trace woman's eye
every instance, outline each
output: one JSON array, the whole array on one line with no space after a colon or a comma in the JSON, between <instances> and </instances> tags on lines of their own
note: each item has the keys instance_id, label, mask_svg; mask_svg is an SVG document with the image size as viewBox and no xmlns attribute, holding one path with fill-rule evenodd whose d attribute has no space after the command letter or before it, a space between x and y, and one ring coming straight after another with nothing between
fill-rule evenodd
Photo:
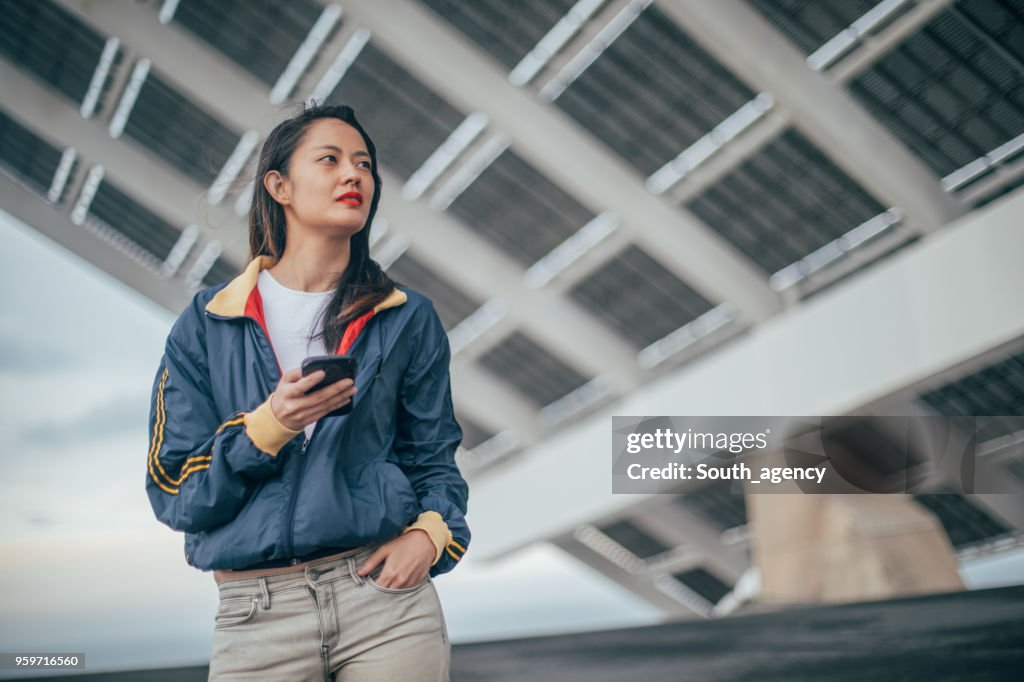
<instances>
[{"instance_id":1,"label":"woman's eye","mask_svg":"<svg viewBox=\"0 0 1024 682\"><path fill-rule=\"evenodd\" d=\"M363 161L358 163L358 165L362 165L365 164L365 168L370 169L371 167L371 162L367 161Z\"/></svg>"},{"instance_id":2,"label":"woman's eye","mask_svg":"<svg viewBox=\"0 0 1024 682\"><path fill-rule=\"evenodd\" d=\"M332 161L336 160L335 156L331 155L327 155L323 157L322 156L321 160L328 159L332 160Z\"/></svg>"}]
</instances>

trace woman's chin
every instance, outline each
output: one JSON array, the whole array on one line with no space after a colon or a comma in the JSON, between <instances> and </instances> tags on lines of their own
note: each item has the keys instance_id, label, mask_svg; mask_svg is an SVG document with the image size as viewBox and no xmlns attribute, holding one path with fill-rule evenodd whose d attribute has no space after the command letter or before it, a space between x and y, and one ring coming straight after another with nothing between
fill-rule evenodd
<instances>
[{"instance_id":1,"label":"woman's chin","mask_svg":"<svg viewBox=\"0 0 1024 682\"><path fill-rule=\"evenodd\" d=\"M318 231L326 237L342 239L346 239L350 238L361 230L364 225L353 221L346 221L344 222L332 222L323 224Z\"/></svg>"}]
</instances>

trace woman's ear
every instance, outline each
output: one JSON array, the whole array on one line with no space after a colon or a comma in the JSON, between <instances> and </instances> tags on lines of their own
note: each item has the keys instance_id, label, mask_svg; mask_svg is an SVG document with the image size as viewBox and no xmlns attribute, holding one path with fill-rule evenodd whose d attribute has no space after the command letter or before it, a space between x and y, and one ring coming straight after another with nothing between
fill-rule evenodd
<instances>
[{"instance_id":1,"label":"woman's ear","mask_svg":"<svg viewBox=\"0 0 1024 682\"><path fill-rule=\"evenodd\" d=\"M278 170L271 170L266 173L263 179L264 186L273 199L278 203L282 205L287 205L290 200L288 183Z\"/></svg>"}]
</instances>

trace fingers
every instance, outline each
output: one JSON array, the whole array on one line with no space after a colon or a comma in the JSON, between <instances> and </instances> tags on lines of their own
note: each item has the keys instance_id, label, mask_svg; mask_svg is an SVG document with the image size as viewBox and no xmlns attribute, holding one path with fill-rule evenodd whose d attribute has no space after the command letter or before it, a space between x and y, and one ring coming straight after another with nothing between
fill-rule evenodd
<instances>
[{"instance_id":1,"label":"fingers","mask_svg":"<svg viewBox=\"0 0 1024 682\"><path fill-rule=\"evenodd\" d=\"M304 377L301 377L293 383L293 390L297 395L301 395L315 386L327 376L325 370L317 370Z\"/></svg>"},{"instance_id":2,"label":"fingers","mask_svg":"<svg viewBox=\"0 0 1024 682\"><path fill-rule=\"evenodd\" d=\"M297 367L287 372L282 375L281 380L286 383L293 383L297 381L302 378L301 367Z\"/></svg>"},{"instance_id":3,"label":"fingers","mask_svg":"<svg viewBox=\"0 0 1024 682\"><path fill-rule=\"evenodd\" d=\"M377 566L387 556L388 552L386 546L379 548L366 560L361 568L357 571L357 575L364 576L372 572Z\"/></svg>"},{"instance_id":4,"label":"fingers","mask_svg":"<svg viewBox=\"0 0 1024 682\"><path fill-rule=\"evenodd\" d=\"M349 379L345 379L334 383L304 398L304 400L310 401L310 408L314 414L313 418L317 419L349 403L352 397L357 390Z\"/></svg>"},{"instance_id":5,"label":"fingers","mask_svg":"<svg viewBox=\"0 0 1024 682\"><path fill-rule=\"evenodd\" d=\"M350 383L344 386L331 386L333 395L326 393L327 389L322 389L325 393L325 401L331 404L336 408L348 402L357 391L356 387ZM338 382L339 385L344 382Z\"/></svg>"},{"instance_id":6,"label":"fingers","mask_svg":"<svg viewBox=\"0 0 1024 682\"><path fill-rule=\"evenodd\" d=\"M343 379L332 383L307 395L306 392L313 388L323 380L326 374L322 369L303 377L300 369L294 369L282 375L277 388L271 395L271 407L276 418L288 428L297 429L305 426L348 403L357 390L351 378Z\"/></svg>"},{"instance_id":7,"label":"fingers","mask_svg":"<svg viewBox=\"0 0 1024 682\"><path fill-rule=\"evenodd\" d=\"M409 533L391 541L376 550L356 573L361 576L365 576L373 572L380 563L384 563L383 569L373 581L380 586L393 589L405 589L419 584L427 577L433 557L433 553L428 557L423 555L416 544L412 544L408 541L415 538L416 533Z\"/></svg>"},{"instance_id":8,"label":"fingers","mask_svg":"<svg viewBox=\"0 0 1024 682\"><path fill-rule=\"evenodd\" d=\"M324 370L317 370L303 378L299 370L292 370L282 376L277 392L285 398L305 398L307 391L311 390L325 378L326 374ZM353 379L347 378L332 383L308 395L313 396L318 396L319 400L323 400L353 385Z\"/></svg>"},{"instance_id":9,"label":"fingers","mask_svg":"<svg viewBox=\"0 0 1024 682\"><path fill-rule=\"evenodd\" d=\"M297 397L302 395L322 380L327 374L322 370L318 370L304 377L301 375L301 369L298 368L283 374L275 392L285 398Z\"/></svg>"}]
</instances>

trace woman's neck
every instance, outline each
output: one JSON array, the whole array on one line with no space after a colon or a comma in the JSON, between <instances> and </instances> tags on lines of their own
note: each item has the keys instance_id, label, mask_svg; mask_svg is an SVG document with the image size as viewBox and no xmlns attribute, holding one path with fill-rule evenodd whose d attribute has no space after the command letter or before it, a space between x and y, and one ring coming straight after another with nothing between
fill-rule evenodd
<instances>
[{"instance_id":1,"label":"woman's neck","mask_svg":"<svg viewBox=\"0 0 1024 682\"><path fill-rule=\"evenodd\" d=\"M285 287L299 291L318 292L332 290L348 265L350 257L350 239L338 240L308 238L289 240L282 256L269 270L276 280Z\"/></svg>"}]
</instances>

